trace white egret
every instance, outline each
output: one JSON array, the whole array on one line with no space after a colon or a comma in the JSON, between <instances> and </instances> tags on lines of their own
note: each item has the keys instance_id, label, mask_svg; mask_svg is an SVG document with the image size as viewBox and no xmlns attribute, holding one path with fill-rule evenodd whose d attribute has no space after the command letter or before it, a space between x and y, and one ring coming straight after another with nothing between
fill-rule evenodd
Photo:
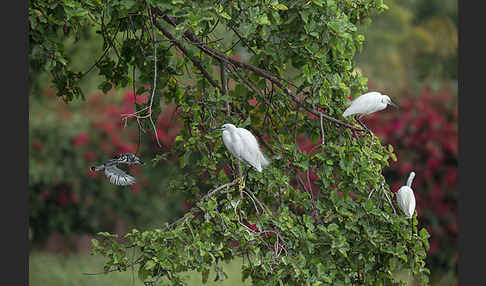
<instances>
[{"instance_id":1,"label":"white egret","mask_svg":"<svg viewBox=\"0 0 486 286\"><path fill-rule=\"evenodd\" d=\"M398 106L392 102L389 96L381 94L380 92L368 92L353 100L348 108L343 112L343 117L351 116L352 115L356 115L355 118L362 127L371 132L360 120L363 116L369 114L382 110L386 108L388 104L398 108Z\"/></svg>"},{"instance_id":2,"label":"white egret","mask_svg":"<svg viewBox=\"0 0 486 286\"><path fill-rule=\"evenodd\" d=\"M94 166L90 167L90 171L99 171L104 170L105 175L110 179L110 183L118 185L124 185L122 186L129 185L135 183L135 178L129 175L115 165L123 163L131 165L132 164L143 164L144 162L133 154L121 154L114 157L114 158L109 160L108 162L98 166Z\"/></svg>"},{"instance_id":3,"label":"white egret","mask_svg":"<svg viewBox=\"0 0 486 286\"><path fill-rule=\"evenodd\" d=\"M412 218L414 213L416 204L415 197L413 191L411 187L413 180L415 176L415 172L412 171L409 176L406 185L401 187L397 192L397 202L400 208L404 213L405 214L407 219L408 219Z\"/></svg>"},{"instance_id":4,"label":"white egret","mask_svg":"<svg viewBox=\"0 0 486 286\"><path fill-rule=\"evenodd\" d=\"M271 162L264 156L259 147L259 145L254 135L249 131L243 128L238 128L232 124L227 123L220 128L211 129L210 131L223 130L222 135L223 141L228 151L240 161L244 163L247 163L254 167L258 172L262 172L262 168ZM240 182L240 189L244 189L244 183L243 178L237 178Z\"/></svg>"}]
</instances>

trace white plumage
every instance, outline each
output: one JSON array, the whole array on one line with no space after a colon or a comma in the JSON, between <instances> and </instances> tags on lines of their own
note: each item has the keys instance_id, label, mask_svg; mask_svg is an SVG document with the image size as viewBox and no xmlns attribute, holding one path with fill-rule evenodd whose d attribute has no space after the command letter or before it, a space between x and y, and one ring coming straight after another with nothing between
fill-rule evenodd
<instances>
[{"instance_id":1,"label":"white plumage","mask_svg":"<svg viewBox=\"0 0 486 286\"><path fill-rule=\"evenodd\" d=\"M259 147L259 145L254 135L249 131L243 128L238 128L231 124L225 124L217 130L223 130L222 135L223 141L229 152L239 160L247 163L254 167L258 172L262 172L262 168L270 163L268 159L264 156Z\"/></svg>"},{"instance_id":2,"label":"white plumage","mask_svg":"<svg viewBox=\"0 0 486 286\"><path fill-rule=\"evenodd\" d=\"M348 108L344 111L343 116L346 117L352 115L360 115L360 117L369 114L385 109L388 104L389 104L395 107L399 107L396 104L392 103L388 95L384 95L379 92L368 92L353 100Z\"/></svg>"},{"instance_id":3,"label":"white plumage","mask_svg":"<svg viewBox=\"0 0 486 286\"><path fill-rule=\"evenodd\" d=\"M406 186L402 186L397 192L397 202L400 208L404 213L405 214L407 219L413 218L413 214L415 210L416 203L413 191L411 187L413 180L415 176L415 172L411 172L407 181L407 185Z\"/></svg>"}]
</instances>

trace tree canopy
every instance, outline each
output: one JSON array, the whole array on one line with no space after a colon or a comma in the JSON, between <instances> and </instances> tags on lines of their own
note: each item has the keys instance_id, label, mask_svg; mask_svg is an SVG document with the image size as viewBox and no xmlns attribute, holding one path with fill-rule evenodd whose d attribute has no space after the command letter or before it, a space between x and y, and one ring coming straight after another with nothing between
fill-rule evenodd
<instances>
[{"instance_id":1,"label":"tree canopy","mask_svg":"<svg viewBox=\"0 0 486 286\"><path fill-rule=\"evenodd\" d=\"M253 285L369 285L394 283L394 272L407 269L421 284L427 284L429 271L424 265L429 235L425 229L418 230L416 216L408 221L394 208L395 202L390 200L391 192L381 171L396 157L393 148L341 116L351 99L366 91L367 80L354 70L353 58L362 47L364 39L357 28L370 22L370 15L388 8L381 0L326 0L298 1L261 0L209 1L159 0L63 1L38 0L29 3L29 55L32 69L49 71L59 96L67 102L84 97L78 83L82 77L95 70L104 81L99 88L105 92L113 88L132 88L137 95L148 94L148 101L141 103L133 102L137 110L120 118L127 124L138 124L149 131L154 129L154 120L165 103L175 103L177 114L184 124L170 152L177 155L185 174L172 178L169 190L183 193L193 207L179 220L155 230L132 230L123 238L101 231L99 240L93 240L93 251L107 258L104 271L127 271L136 264L141 281L183 285L183 271L198 270L206 282L211 268L215 269L217 281L226 278L220 264L239 256L244 258L242 269L244 278L251 277ZM251 169L242 192L234 180L238 175L237 161L227 152L219 135L207 130L229 122L248 129L256 136L271 163L261 174ZM73 70L63 45L65 38L78 37L85 26L92 26L103 40L103 54L93 56L93 67L85 71ZM164 159L165 154L141 154L153 157L154 164ZM132 260L132 250L136 250L137 256ZM299 144L308 137L307 145Z\"/></svg>"}]
</instances>

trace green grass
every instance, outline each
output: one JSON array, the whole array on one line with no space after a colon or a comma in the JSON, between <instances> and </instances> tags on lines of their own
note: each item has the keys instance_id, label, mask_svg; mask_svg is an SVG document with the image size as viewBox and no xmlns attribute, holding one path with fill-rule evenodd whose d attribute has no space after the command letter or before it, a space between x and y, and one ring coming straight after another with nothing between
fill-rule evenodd
<instances>
[{"instance_id":1,"label":"green grass","mask_svg":"<svg viewBox=\"0 0 486 286\"><path fill-rule=\"evenodd\" d=\"M60 254L56 254L34 251L30 253L29 262L29 285L36 286L82 286L86 285L95 286L109 286L113 285L122 286L143 286L144 284L138 279L136 271L118 272L112 272L107 274L93 275L87 275L82 273L97 273L102 272L104 259L99 256L94 256L87 254L74 254L66 256ZM212 286L230 286L251 285L250 278L243 283L241 280L241 260L236 260L228 264L223 264L224 270L228 277L227 279L221 282L212 282L216 276L215 272L211 271L208 281L205 285ZM432 277L432 286L444 286L457 285L457 278L452 275L443 275L440 277ZM196 272L187 273L188 281L188 285L202 285L201 274ZM417 285L410 278L406 272L396 273L396 278L401 279L408 280L407 286Z\"/></svg>"},{"instance_id":2,"label":"green grass","mask_svg":"<svg viewBox=\"0 0 486 286\"><path fill-rule=\"evenodd\" d=\"M108 286L112 285L123 286L134 286L145 285L138 279L136 269L132 274L132 271L122 272L114 272L106 274L94 275L87 275L82 273L98 273L103 271L103 258L98 256L94 256L87 254L74 254L66 256L59 254L53 254L41 252L31 252L29 259L29 285L34 286L82 286L86 285L95 286ZM208 281L205 285L212 286L225 286L229 285L233 286L246 285L251 285L249 278L244 284L241 280L241 260L236 260L228 264L224 264L224 270L228 277L227 279L221 282L213 282L216 274L211 270ZM188 285L202 285L201 274L196 272L187 273L188 281Z\"/></svg>"}]
</instances>

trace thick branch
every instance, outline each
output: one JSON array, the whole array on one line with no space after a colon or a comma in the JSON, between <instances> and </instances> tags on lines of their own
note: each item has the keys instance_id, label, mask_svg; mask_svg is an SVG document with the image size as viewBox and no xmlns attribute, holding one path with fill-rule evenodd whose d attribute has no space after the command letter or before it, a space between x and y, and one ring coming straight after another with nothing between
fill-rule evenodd
<instances>
[{"instance_id":1,"label":"thick branch","mask_svg":"<svg viewBox=\"0 0 486 286\"><path fill-rule=\"evenodd\" d=\"M194 65L195 66L201 71L204 76L210 83L212 85L222 91L222 89L206 70L198 60L188 55L190 54L180 41L176 40L172 34L166 29L156 21L154 21L154 25L172 42L180 49L183 54L191 60Z\"/></svg>"}]
</instances>

